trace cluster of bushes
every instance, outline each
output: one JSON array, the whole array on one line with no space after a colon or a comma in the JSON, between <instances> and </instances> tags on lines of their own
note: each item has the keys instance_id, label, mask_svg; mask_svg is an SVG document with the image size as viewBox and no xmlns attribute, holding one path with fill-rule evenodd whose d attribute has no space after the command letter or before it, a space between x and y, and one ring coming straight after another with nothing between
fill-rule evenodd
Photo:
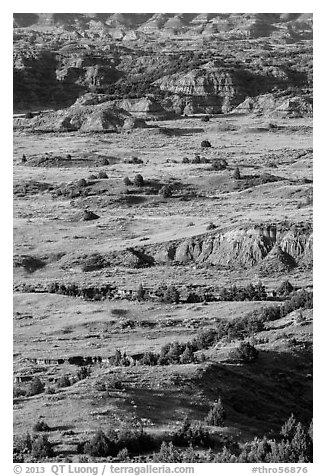
<instances>
[{"instance_id":1,"label":"cluster of bushes","mask_svg":"<svg viewBox=\"0 0 326 476\"><path fill-rule=\"evenodd\" d=\"M305 290L301 290L293 294L288 300L284 302L280 308L280 313L281 317L285 316L291 312L298 309L313 309L313 293Z\"/></svg>"},{"instance_id":2,"label":"cluster of bushes","mask_svg":"<svg viewBox=\"0 0 326 476\"><path fill-rule=\"evenodd\" d=\"M194 346L189 342L184 344L177 342L172 342L174 343L169 343L163 346L162 347L159 354L151 352L146 352L139 362L143 365L147 365L151 366L158 365L186 364L198 362L203 360L203 357L199 358L194 353Z\"/></svg>"},{"instance_id":3,"label":"cluster of bushes","mask_svg":"<svg viewBox=\"0 0 326 476\"><path fill-rule=\"evenodd\" d=\"M192 348L194 352L212 347L222 339L226 339L228 342L236 339L243 339L263 330L264 330L264 321L259 312L254 312L252 313L248 313L246 316L237 318L231 321L227 321L222 319L217 322L215 327L201 331L194 339L191 343Z\"/></svg>"},{"instance_id":4,"label":"cluster of bushes","mask_svg":"<svg viewBox=\"0 0 326 476\"><path fill-rule=\"evenodd\" d=\"M150 435L144 432L142 428L138 429L132 428L124 429L118 431L110 431L106 434L101 430L97 431L95 435L88 441L80 444L78 450L79 453L84 453L94 457L100 457L117 456L121 450L126 450L130 453L137 454L154 450L156 447L156 442Z\"/></svg>"},{"instance_id":5,"label":"cluster of bushes","mask_svg":"<svg viewBox=\"0 0 326 476\"><path fill-rule=\"evenodd\" d=\"M83 272L89 272L99 270L110 266L109 262L104 256L99 253L95 253L86 258L81 268Z\"/></svg>"},{"instance_id":6,"label":"cluster of bushes","mask_svg":"<svg viewBox=\"0 0 326 476\"><path fill-rule=\"evenodd\" d=\"M218 401L213 404L206 418L206 423L211 426L224 426L224 422L226 417L226 412L224 406L222 402L221 397L219 397Z\"/></svg>"},{"instance_id":7,"label":"cluster of bushes","mask_svg":"<svg viewBox=\"0 0 326 476\"><path fill-rule=\"evenodd\" d=\"M63 197L67 197L71 199L82 197L86 197L90 194L91 190L89 186L93 184L92 183L87 181L87 180L83 178L79 180L74 184L65 185L56 187L53 192L56 197L63 196Z\"/></svg>"},{"instance_id":8,"label":"cluster of bushes","mask_svg":"<svg viewBox=\"0 0 326 476\"><path fill-rule=\"evenodd\" d=\"M280 433L281 438L280 441L270 440L265 437L261 439L256 438L251 442L245 444L239 455L235 455L225 449L222 454L218 454L215 458L215 462L225 462L254 463L258 462L275 463L308 463L313 461L312 422L307 429L301 422L297 422L293 415L289 419L283 426Z\"/></svg>"},{"instance_id":9,"label":"cluster of bushes","mask_svg":"<svg viewBox=\"0 0 326 476\"><path fill-rule=\"evenodd\" d=\"M158 365L182 364L186 364L198 361L197 360L194 354L194 350L191 344L192 343L182 344L178 342L173 342L175 343L170 343L162 346L158 359Z\"/></svg>"},{"instance_id":10,"label":"cluster of bushes","mask_svg":"<svg viewBox=\"0 0 326 476\"><path fill-rule=\"evenodd\" d=\"M177 288L173 285L160 284L153 293L159 298L160 302L172 304L173 303L178 304L180 301L180 294ZM150 296L148 291L144 289L141 283L136 293L136 299L139 301L150 300Z\"/></svg>"},{"instance_id":11,"label":"cluster of bushes","mask_svg":"<svg viewBox=\"0 0 326 476\"><path fill-rule=\"evenodd\" d=\"M281 177L278 177L274 175L266 173L265 173L261 175L249 176L242 176L238 183L237 184L237 190L245 190L245 189L268 183L277 182L275 181L285 180Z\"/></svg>"},{"instance_id":12,"label":"cluster of bushes","mask_svg":"<svg viewBox=\"0 0 326 476\"><path fill-rule=\"evenodd\" d=\"M31 382L24 386L16 385L14 385L13 392L13 397L16 398L23 396L29 397L43 393L45 390L45 384L41 381L39 377L34 377Z\"/></svg>"},{"instance_id":13,"label":"cluster of bushes","mask_svg":"<svg viewBox=\"0 0 326 476\"><path fill-rule=\"evenodd\" d=\"M32 458L34 458L38 461L48 458L52 457L54 453L53 450L53 445L49 441L47 435L34 435L32 436L28 433L24 435L14 436L13 449L13 461L17 463L22 463L28 461Z\"/></svg>"},{"instance_id":14,"label":"cluster of bushes","mask_svg":"<svg viewBox=\"0 0 326 476\"><path fill-rule=\"evenodd\" d=\"M229 353L229 357L233 360L245 363L250 363L256 360L257 360L259 351L252 345L248 342L241 342L237 348Z\"/></svg>"},{"instance_id":15,"label":"cluster of bushes","mask_svg":"<svg viewBox=\"0 0 326 476\"><path fill-rule=\"evenodd\" d=\"M90 367L86 366L81 366L78 370L76 376L70 379L68 375L64 375L59 378L56 383L56 387L54 386L48 386L46 389L46 393L51 394L55 394L57 389L68 387L78 380L82 380L90 376L91 372ZM30 383L25 387L17 385L14 386L13 393L13 397L16 398L23 396L29 397L43 393L45 390L45 384L41 381L39 377L34 377ZM69 363L74 363L73 361Z\"/></svg>"},{"instance_id":16,"label":"cluster of bushes","mask_svg":"<svg viewBox=\"0 0 326 476\"><path fill-rule=\"evenodd\" d=\"M88 441L81 443L78 448L79 453L89 454L90 456L97 457L117 456L123 461L123 456L129 459L130 454L136 455L142 453L147 453L160 447L161 440L155 438L143 431L143 427L135 428L131 426L128 429L124 428L120 430L112 430L105 434L102 430L98 430L92 438ZM164 436L164 440L161 445L161 449L168 445L167 440L171 446L181 447L194 446L201 448L211 448L215 446L216 442L208 431L200 424L192 424L187 417L179 430ZM169 462L168 459L164 462Z\"/></svg>"},{"instance_id":17,"label":"cluster of bushes","mask_svg":"<svg viewBox=\"0 0 326 476\"><path fill-rule=\"evenodd\" d=\"M210 160L205 157L198 155L200 154L195 154L195 156L194 158L190 160L188 157L184 157L182 160L182 163L187 164L191 163L192 164L203 164L210 163Z\"/></svg>"},{"instance_id":18,"label":"cluster of bushes","mask_svg":"<svg viewBox=\"0 0 326 476\"><path fill-rule=\"evenodd\" d=\"M216 444L221 444L220 439L216 440L209 431L200 424L192 424L186 417L181 428L171 434L165 435L163 441L144 432L141 425L131 424L118 430L110 430L106 433L99 429L90 440L79 443L77 448L78 454L86 454L94 458L117 457L121 462L134 461L131 455L147 454L160 448L158 452L144 457L143 462L161 462L168 463L185 462L192 463L197 462L226 463L309 463L313 461L313 432L312 421L307 428L292 415L282 427L278 438L272 439L255 437L252 441L241 445L236 444L231 440L227 439L223 450L215 454L212 450ZM13 461L17 463L45 460L54 456L53 445L46 434L31 436L28 432L27 434L14 437L13 450L14 454ZM224 426L225 411L220 397L218 402L214 403L206 418L206 423L211 426ZM38 433L51 430L47 424L40 419L33 429ZM200 450L195 451L194 447Z\"/></svg>"},{"instance_id":19,"label":"cluster of bushes","mask_svg":"<svg viewBox=\"0 0 326 476\"><path fill-rule=\"evenodd\" d=\"M195 451L191 444L185 449L177 449L172 441L169 443L163 442L159 452L147 457L145 462L186 463L309 463L313 462L313 447L312 422L308 429L301 422L297 422L292 415L282 428L280 438L271 440L265 437L261 438L255 438L250 442L246 443L241 447L238 445L225 445L222 451L215 453L211 450L205 451Z\"/></svg>"},{"instance_id":20,"label":"cluster of bushes","mask_svg":"<svg viewBox=\"0 0 326 476\"><path fill-rule=\"evenodd\" d=\"M47 292L49 293L60 294L69 296L80 297L86 300L94 300L96 301L104 299L113 297L114 289L110 285L106 285L99 287L80 287L75 284L69 284L67 285L54 282L47 285ZM91 262L87 262L87 267L92 265L92 259ZM95 256L95 264L93 261L93 266L98 262Z\"/></svg>"},{"instance_id":21,"label":"cluster of bushes","mask_svg":"<svg viewBox=\"0 0 326 476\"><path fill-rule=\"evenodd\" d=\"M251 283L245 287L241 287L233 286L230 288L223 288L220 293L220 300L223 301L261 301L267 299L267 294L264 286L260 281L256 286Z\"/></svg>"},{"instance_id":22,"label":"cluster of bushes","mask_svg":"<svg viewBox=\"0 0 326 476\"><path fill-rule=\"evenodd\" d=\"M143 164L143 160L135 156L134 156L129 159L125 159L124 162L124 163L131 164L135 164L133 165L139 164L137 165Z\"/></svg>"},{"instance_id":23,"label":"cluster of bushes","mask_svg":"<svg viewBox=\"0 0 326 476\"><path fill-rule=\"evenodd\" d=\"M190 445L198 447L206 448L214 446L215 443L210 434L208 430L203 428L202 424L192 424L188 418L186 418L183 423L182 427L169 437L173 445L181 447L185 447Z\"/></svg>"},{"instance_id":24,"label":"cluster of bushes","mask_svg":"<svg viewBox=\"0 0 326 476\"><path fill-rule=\"evenodd\" d=\"M226 160L224 159L215 159L212 163L212 169L216 171L226 170L225 169L227 168L228 164Z\"/></svg>"},{"instance_id":25,"label":"cluster of bushes","mask_svg":"<svg viewBox=\"0 0 326 476\"><path fill-rule=\"evenodd\" d=\"M276 291L276 293L277 295L282 297L287 296L292 293L292 292L294 289L291 283L287 280L283 281Z\"/></svg>"},{"instance_id":26,"label":"cluster of bushes","mask_svg":"<svg viewBox=\"0 0 326 476\"><path fill-rule=\"evenodd\" d=\"M13 391L13 397L16 398L23 396L29 397L43 393L45 389L45 385L44 384L39 378L40 377L34 377L30 383L26 386L25 387L17 385L14 386Z\"/></svg>"},{"instance_id":27,"label":"cluster of bushes","mask_svg":"<svg viewBox=\"0 0 326 476\"><path fill-rule=\"evenodd\" d=\"M32 180L28 181L26 181L22 183L15 183L13 186L13 192L15 196L20 197L24 197L27 195L32 195L37 194L41 192L54 190L54 186L50 184L43 182L39 182Z\"/></svg>"}]
</instances>

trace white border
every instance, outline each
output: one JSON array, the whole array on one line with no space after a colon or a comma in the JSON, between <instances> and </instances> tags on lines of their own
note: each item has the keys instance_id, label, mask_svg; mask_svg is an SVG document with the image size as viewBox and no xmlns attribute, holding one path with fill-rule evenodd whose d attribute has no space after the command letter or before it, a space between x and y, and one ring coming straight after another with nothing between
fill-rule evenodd
<instances>
[{"instance_id":1,"label":"white border","mask_svg":"<svg viewBox=\"0 0 326 476\"><path fill-rule=\"evenodd\" d=\"M1 161L2 183L0 188L2 209L2 213L5 217L1 238L2 265L1 270L2 308L1 356L2 368L1 376L2 384L1 398L2 421L0 462L5 463L2 474L12 474L12 225L12 41L12 13L17 12L86 12L90 10L100 12L174 12L244 12L301 12L314 14L314 94L315 98L314 117L314 222L315 234L314 255L315 319L314 342L315 347L314 358L314 464L309 466L309 474L323 475L326 471L326 461L324 464L325 412L325 387L324 383L325 367L325 324L326 316L323 307L323 301L325 266L324 224L325 216L325 164L326 160L325 145L325 92L326 76L324 66L326 59L325 51L326 45L325 33L326 23L325 8L320 1L283 1L275 0L269 4L256 1L237 1L217 2L207 1L193 2L164 0L160 5L147 1L132 2L121 0L117 3L75 1L64 2L60 0L50 4L39 1L15 1L2 7L2 22L0 30L1 40L1 83L5 106L1 115L1 130L2 140L6 145L2 148ZM249 474L251 465L233 464L207 465L200 464L195 474Z\"/></svg>"}]
</instances>

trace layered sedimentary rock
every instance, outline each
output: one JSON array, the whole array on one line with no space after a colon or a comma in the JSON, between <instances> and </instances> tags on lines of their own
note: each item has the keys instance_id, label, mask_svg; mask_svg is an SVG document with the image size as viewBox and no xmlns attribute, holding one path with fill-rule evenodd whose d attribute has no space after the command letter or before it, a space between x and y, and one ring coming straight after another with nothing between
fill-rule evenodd
<instances>
[{"instance_id":1,"label":"layered sedimentary rock","mask_svg":"<svg viewBox=\"0 0 326 476\"><path fill-rule=\"evenodd\" d=\"M231 112L247 114L252 113L258 115L264 115L284 117L303 117L312 116L313 110L311 97L284 96L269 94L261 95L255 97L248 97Z\"/></svg>"},{"instance_id":2,"label":"layered sedimentary rock","mask_svg":"<svg viewBox=\"0 0 326 476\"><path fill-rule=\"evenodd\" d=\"M159 102L165 95L169 96L169 109L180 114L211 113L227 112L244 101L247 96L253 97L277 89L285 89L293 86L306 87L312 84L311 48L312 28L312 16L307 14L212 14L178 13L112 14L108 13L80 14L71 13L67 14L14 14L14 110L68 107L82 94L92 92L110 94L113 99L136 99L153 92ZM290 43L294 45L287 58L287 47L274 50L275 40L284 46ZM286 109L293 108L293 102L282 107Z\"/></svg>"},{"instance_id":3,"label":"layered sedimentary rock","mask_svg":"<svg viewBox=\"0 0 326 476\"><path fill-rule=\"evenodd\" d=\"M312 14L286 13L166 13L94 13L90 14L70 13L14 13L14 28L23 28L27 27L68 30L75 29L80 32L86 32L90 34L97 34L105 29L112 35L120 34L122 39L131 30L140 31L148 35L155 34L168 35L197 34L221 34L231 36L253 38L270 37L291 39L296 36L305 38L312 36Z\"/></svg>"},{"instance_id":4,"label":"layered sedimentary rock","mask_svg":"<svg viewBox=\"0 0 326 476\"><path fill-rule=\"evenodd\" d=\"M14 119L14 129L27 130L35 132L67 132L71 131L92 132L118 132L124 129L131 129L141 127L146 127L145 121L140 119L134 120L127 111L117 107L111 102L105 102L95 105L85 105L75 104L69 108L52 112L42 113L30 119L22 118Z\"/></svg>"},{"instance_id":5,"label":"layered sedimentary rock","mask_svg":"<svg viewBox=\"0 0 326 476\"><path fill-rule=\"evenodd\" d=\"M304 227L298 225L287 229L280 225L267 226L263 225L254 227L238 228L221 233L213 232L185 239L150 245L134 250L138 251L138 257L146 254L146 266L150 259L152 265L156 264L160 265L171 264L187 265L191 264L219 266L227 268L239 267L248 269L258 266L261 271L273 273L287 271L297 266L312 267L312 230L310 225ZM125 252L113 252L109 259L110 263L125 265Z\"/></svg>"},{"instance_id":6,"label":"layered sedimentary rock","mask_svg":"<svg viewBox=\"0 0 326 476\"><path fill-rule=\"evenodd\" d=\"M237 72L229 71L225 68L211 66L205 67L192 70L187 73L178 73L174 75L164 77L156 82L162 91L168 91L175 94L174 108L178 107L185 114L190 114L203 112L208 113L216 113L227 112L246 97L247 91L246 81Z\"/></svg>"}]
</instances>

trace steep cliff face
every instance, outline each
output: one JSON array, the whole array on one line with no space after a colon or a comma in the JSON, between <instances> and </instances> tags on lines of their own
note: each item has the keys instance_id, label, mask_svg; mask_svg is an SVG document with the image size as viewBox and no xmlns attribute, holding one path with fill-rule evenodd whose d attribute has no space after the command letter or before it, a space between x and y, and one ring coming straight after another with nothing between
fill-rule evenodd
<instances>
[{"instance_id":1,"label":"steep cliff face","mask_svg":"<svg viewBox=\"0 0 326 476\"><path fill-rule=\"evenodd\" d=\"M269 226L259 226L252 228L235 229L222 233L210 233L194 237L190 239L182 239L175 241L147 246L138 251L138 257L141 253L148 258L144 264L148 266L148 259L151 258L151 264L189 264L221 266L227 268L242 268L249 269L256 266L264 273L268 272L273 273L287 271L299 265L307 267L312 267L312 230L310 226L303 228L299 226L294 226L290 230L274 225ZM125 260L124 253L114 253L111 258L115 264L123 264ZM136 266L142 266L139 260Z\"/></svg>"},{"instance_id":2,"label":"steep cliff face","mask_svg":"<svg viewBox=\"0 0 326 476\"><path fill-rule=\"evenodd\" d=\"M75 98L86 92L95 88L107 87L116 81L121 77L121 72L117 71L110 53L92 52L83 47L70 46L61 48L58 52L39 45L28 44L25 49L22 45L14 50L14 108L32 107L36 109L44 106L61 107L71 105Z\"/></svg>"},{"instance_id":3,"label":"steep cliff face","mask_svg":"<svg viewBox=\"0 0 326 476\"><path fill-rule=\"evenodd\" d=\"M213 113L228 112L232 106L239 104L246 96L248 92L248 84L245 78L240 76L237 72L227 70L226 68L218 68L213 66L193 70L185 74L181 73L164 77L155 83L159 86L162 91L168 91L176 95L175 106L179 107L186 114L198 113L200 112Z\"/></svg>"}]
</instances>

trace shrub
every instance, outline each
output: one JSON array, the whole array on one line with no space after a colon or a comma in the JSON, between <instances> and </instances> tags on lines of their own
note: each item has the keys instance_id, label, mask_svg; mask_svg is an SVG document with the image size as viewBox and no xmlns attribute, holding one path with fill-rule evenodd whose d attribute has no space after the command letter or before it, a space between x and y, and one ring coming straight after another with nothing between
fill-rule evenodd
<instances>
[{"instance_id":1,"label":"shrub","mask_svg":"<svg viewBox=\"0 0 326 476\"><path fill-rule=\"evenodd\" d=\"M208 447L213 443L211 438L207 430L203 429L202 425L192 425L187 417L183 423L182 427L178 431L172 435L172 443L177 446L185 446L192 445L204 447Z\"/></svg>"},{"instance_id":2,"label":"shrub","mask_svg":"<svg viewBox=\"0 0 326 476\"><path fill-rule=\"evenodd\" d=\"M186 303L198 303L203 301L203 298L196 293L194 292L189 292L186 298Z\"/></svg>"},{"instance_id":3,"label":"shrub","mask_svg":"<svg viewBox=\"0 0 326 476\"><path fill-rule=\"evenodd\" d=\"M190 161L188 157L184 157L182 160L182 163L186 164L190 163Z\"/></svg>"},{"instance_id":4,"label":"shrub","mask_svg":"<svg viewBox=\"0 0 326 476\"><path fill-rule=\"evenodd\" d=\"M179 303L180 297L180 296L179 292L175 286L171 285L167 287L163 294L162 301L165 303Z\"/></svg>"},{"instance_id":5,"label":"shrub","mask_svg":"<svg viewBox=\"0 0 326 476\"><path fill-rule=\"evenodd\" d=\"M33 113L29 111L29 113L28 111L25 115L25 119L31 119L35 116L34 115Z\"/></svg>"},{"instance_id":6,"label":"shrub","mask_svg":"<svg viewBox=\"0 0 326 476\"><path fill-rule=\"evenodd\" d=\"M224 407L222 403L221 397L219 397L218 402L214 403L209 412L206 418L206 422L208 425L217 426L224 426L224 421L226 417L226 413Z\"/></svg>"},{"instance_id":7,"label":"shrub","mask_svg":"<svg viewBox=\"0 0 326 476\"><path fill-rule=\"evenodd\" d=\"M31 436L30 433L27 433L23 435L14 435L13 448L14 457L14 461L16 461L15 455L16 456L24 454L29 453L30 453L32 449L32 445L33 441Z\"/></svg>"},{"instance_id":8,"label":"shrub","mask_svg":"<svg viewBox=\"0 0 326 476\"><path fill-rule=\"evenodd\" d=\"M280 311L281 317L285 316L291 312L300 308L307 309L313 309L313 293L303 290L292 295L292 297L282 305Z\"/></svg>"},{"instance_id":9,"label":"shrub","mask_svg":"<svg viewBox=\"0 0 326 476\"><path fill-rule=\"evenodd\" d=\"M47 394L52 395L56 393L56 390L54 386L49 386L48 388L47 386L46 392Z\"/></svg>"},{"instance_id":10,"label":"shrub","mask_svg":"<svg viewBox=\"0 0 326 476\"><path fill-rule=\"evenodd\" d=\"M201 147L208 148L206 147L211 147L211 143L207 140L203 140L201 143Z\"/></svg>"},{"instance_id":11,"label":"shrub","mask_svg":"<svg viewBox=\"0 0 326 476\"><path fill-rule=\"evenodd\" d=\"M211 230L216 229L216 225L213 223L211 222L207 225L206 230Z\"/></svg>"},{"instance_id":12,"label":"shrub","mask_svg":"<svg viewBox=\"0 0 326 476\"><path fill-rule=\"evenodd\" d=\"M292 439L294 436L296 429L296 425L297 423L295 418L293 414L291 414L291 415L287 421L284 424L281 429L280 433L284 438L288 439Z\"/></svg>"},{"instance_id":13,"label":"shrub","mask_svg":"<svg viewBox=\"0 0 326 476\"><path fill-rule=\"evenodd\" d=\"M210 163L210 160L205 157L201 156L200 159L200 163L203 164Z\"/></svg>"},{"instance_id":14,"label":"shrub","mask_svg":"<svg viewBox=\"0 0 326 476\"><path fill-rule=\"evenodd\" d=\"M233 178L236 180L240 180L241 176L240 177L240 172L239 167L235 167L237 168L234 171Z\"/></svg>"},{"instance_id":15,"label":"shrub","mask_svg":"<svg viewBox=\"0 0 326 476\"><path fill-rule=\"evenodd\" d=\"M143 365L148 365L150 366L157 365L158 357L157 355L152 352L147 351L139 362Z\"/></svg>"},{"instance_id":16,"label":"shrub","mask_svg":"<svg viewBox=\"0 0 326 476\"><path fill-rule=\"evenodd\" d=\"M77 182L77 186L79 187L83 187L87 186L87 182L83 177L81 180L80 178Z\"/></svg>"},{"instance_id":17,"label":"shrub","mask_svg":"<svg viewBox=\"0 0 326 476\"><path fill-rule=\"evenodd\" d=\"M99 253L93 253L93 254L85 258L85 260L81 267L82 271L85 272L89 272L99 270L107 266L108 264L105 258Z\"/></svg>"},{"instance_id":18,"label":"shrub","mask_svg":"<svg viewBox=\"0 0 326 476\"><path fill-rule=\"evenodd\" d=\"M107 172L101 171L100 171L98 175L98 178L101 179L107 179L108 177L106 173Z\"/></svg>"},{"instance_id":19,"label":"shrub","mask_svg":"<svg viewBox=\"0 0 326 476\"><path fill-rule=\"evenodd\" d=\"M124 448L118 452L117 457L119 461L124 462L128 462L130 461L128 449L126 448Z\"/></svg>"},{"instance_id":20,"label":"shrub","mask_svg":"<svg viewBox=\"0 0 326 476\"><path fill-rule=\"evenodd\" d=\"M208 348L214 344L217 336L217 331L214 329L208 329L199 333L199 335L193 340L192 344L195 350L207 349Z\"/></svg>"},{"instance_id":21,"label":"shrub","mask_svg":"<svg viewBox=\"0 0 326 476\"><path fill-rule=\"evenodd\" d=\"M193 164L200 164L201 160L200 155L196 154L193 160L192 161Z\"/></svg>"},{"instance_id":22,"label":"shrub","mask_svg":"<svg viewBox=\"0 0 326 476\"><path fill-rule=\"evenodd\" d=\"M83 366L77 371L77 378L80 380L82 380L90 376L91 375L91 371L89 367Z\"/></svg>"},{"instance_id":23,"label":"shrub","mask_svg":"<svg viewBox=\"0 0 326 476\"><path fill-rule=\"evenodd\" d=\"M211 119L210 118L207 114L205 117L204 115L201 119L202 122L207 122Z\"/></svg>"},{"instance_id":24,"label":"shrub","mask_svg":"<svg viewBox=\"0 0 326 476\"><path fill-rule=\"evenodd\" d=\"M125 177L124 180L123 179L125 185L128 186L132 185L132 183L130 179L128 178L130 177Z\"/></svg>"},{"instance_id":25,"label":"shrub","mask_svg":"<svg viewBox=\"0 0 326 476\"><path fill-rule=\"evenodd\" d=\"M129 427L121 430L115 435L115 440L114 440L118 450L127 449L129 453L134 453L138 454L141 452L147 452L153 450L155 447L155 443L152 437L141 429L134 429Z\"/></svg>"},{"instance_id":26,"label":"shrub","mask_svg":"<svg viewBox=\"0 0 326 476\"><path fill-rule=\"evenodd\" d=\"M57 386L58 388L62 388L69 387L71 384L69 377L66 375L64 375L60 377L60 378L57 382Z\"/></svg>"},{"instance_id":27,"label":"shrub","mask_svg":"<svg viewBox=\"0 0 326 476\"><path fill-rule=\"evenodd\" d=\"M284 280L276 291L277 294L281 296L288 296L293 290L294 289L291 283L287 280Z\"/></svg>"},{"instance_id":28,"label":"shrub","mask_svg":"<svg viewBox=\"0 0 326 476\"><path fill-rule=\"evenodd\" d=\"M139 301L143 301L145 298L145 294L146 292L142 284L140 284L137 290L136 295L136 299Z\"/></svg>"},{"instance_id":29,"label":"shrub","mask_svg":"<svg viewBox=\"0 0 326 476\"><path fill-rule=\"evenodd\" d=\"M134 179L134 182L135 186L140 187L144 186L144 180L142 175L141 174L137 174Z\"/></svg>"},{"instance_id":30,"label":"shrub","mask_svg":"<svg viewBox=\"0 0 326 476\"><path fill-rule=\"evenodd\" d=\"M160 452L154 455L153 456L152 461L156 463L164 462L165 463L178 463L182 462L182 457L180 453L174 446L172 442L171 441L168 445L164 440L161 445Z\"/></svg>"},{"instance_id":31,"label":"shrub","mask_svg":"<svg viewBox=\"0 0 326 476\"><path fill-rule=\"evenodd\" d=\"M226 169L228 164L227 163L225 159L215 159L212 163L212 169L215 170L219 171L224 170Z\"/></svg>"},{"instance_id":32,"label":"shrub","mask_svg":"<svg viewBox=\"0 0 326 476\"><path fill-rule=\"evenodd\" d=\"M113 456L117 454L117 448L115 442L108 438L102 430L98 430L91 440L87 442L84 447L84 452L90 455L90 456L101 457Z\"/></svg>"},{"instance_id":33,"label":"shrub","mask_svg":"<svg viewBox=\"0 0 326 476\"><path fill-rule=\"evenodd\" d=\"M162 187L159 191L159 194L164 198L168 198L172 196L172 189L171 185L167 184L163 186Z\"/></svg>"},{"instance_id":34,"label":"shrub","mask_svg":"<svg viewBox=\"0 0 326 476\"><path fill-rule=\"evenodd\" d=\"M255 361L258 357L258 350L252 345L248 342L241 342L238 348L230 352L229 356L233 359L236 360L241 361L245 363L249 363Z\"/></svg>"},{"instance_id":35,"label":"shrub","mask_svg":"<svg viewBox=\"0 0 326 476\"><path fill-rule=\"evenodd\" d=\"M143 164L143 160L138 158L139 157L134 156L130 159L129 159L128 163L137 164Z\"/></svg>"},{"instance_id":36,"label":"shrub","mask_svg":"<svg viewBox=\"0 0 326 476\"><path fill-rule=\"evenodd\" d=\"M261 318L264 322L268 322L273 321L280 319L281 315L280 309L282 309L278 306L271 306L264 308L261 312Z\"/></svg>"},{"instance_id":37,"label":"shrub","mask_svg":"<svg viewBox=\"0 0 326 476\"><path fill-rule=\"evenodd\" d=\"M181 364L186 364L193 363L195 360L195 358L193 350L187 345L184 351L180 356L179 360Z\"/></svg>"},{"instance_id":38,"label":"shrub","mask_svg":"<svg viewBox=\"0 0 326 476\"><path fill-rule=\"evenodd\" d=\"M122 359L122 355L120 350L118 348L115 352L115 355L113 361L113 365L120 365Z\"/></svg>"},{"instance_id":39,"label":"shrub","mask_svg":"<svg viewBox=\"0 0 326 476\"><path fill-rule=\"evenodd\" d=\"M252 300L258 301L265 300L267 296L266 290L264 285L260 281L256 286L250 283L247 287L242 288L235 286L228 288L223 288L220 292L220 300L225 301L242 301L247 300L254 301Z\"/></svg>"},{"instance_id":40,"label":"shrub","mask_svg":"<svg viewBox=\"0 0 326 476\"><path fill-rule=\"evenodd\" d=\"M34 377L31 383L28 385L26 394L27 396L31 396L39 394L43 392L45 387L45 386L38 377Z\"/></svg>"},{"instance_id":41,"label":"shrub","mask_svg":"<svg viewBox=\"0 0 326 476\"><path fill-rule=\"evenodd\" d=\"M25 396L26 394L26 390L23 388L17 385L14 385L13 392L13 398L19 398L21 396Z\"/></svg>"},{"instance_id":42,"label":"shrub","mask_svg":"<svg viewBox=\"0 0 326 476\"><path fill-rule=\"evenodd\" d=\"M45 432L50 431L50 427L48 425L43 419L39 419L35 424L33 427L33 431L36 432Z\"/></svg>"},{"instance_id":43,"label":"shrub","mask_svg":"<svg viewBox=\"0 0 326 476\"><path fill-rule=\"evenodd\" d=\"M50 457L54 456L53 455L53 448L46 435L41 435L35 439L32 444L32 456L38 459Z\"/></svg>"}]
</instances>

